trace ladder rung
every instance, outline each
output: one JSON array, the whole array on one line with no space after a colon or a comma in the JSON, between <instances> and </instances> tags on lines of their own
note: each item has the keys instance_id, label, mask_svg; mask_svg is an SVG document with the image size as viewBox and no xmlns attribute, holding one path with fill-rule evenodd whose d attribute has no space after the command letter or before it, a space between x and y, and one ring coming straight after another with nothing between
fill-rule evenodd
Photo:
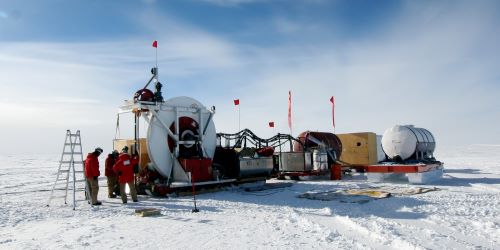
<instances>
[{"instance_id":1,"label":"ladder rung","mask_svg":"<svg viewBox=\"0 0 500 250\"><path fill-rule=\"evenodd\" d=\"M74 161L72 162L77 164L84 163L82 161ZM60 161L60 163L71 163L71 161Z\"/></svg>"},{"instance_id":2,"label":"ladder rung","mask_svg":"<svg viewBox=\"0 0 500 250\"><path fill-rule=\"evenodd\" d=\"M59 170L59 172L63 173L67 173L71 171L69 170ZM84 173L84 171L82 170L76 170L73 172L78 173Z\"/></svg>"},{"instance_id":3,"label":"ladder rung","mask_svg":"<svg viewBox=\"0 0 500 250\"><path fill-rule=\"evenodd\" d=\"M64 145L68 146L68 145L72 146L70 145L76 145L80 146L82 144L80 143L65 143Z\"/></svg>"},{"instance_id":4,"label":"ladder rung","mask_svg":"<svg viewBox=\"0 0 500 250\"><path fill-rule=\"evenodd\" d=\"M74 153L68 152L63 152L63 155L69 155L74 154L79 155L83 154L80 152L72 152Z\"/></svg>"},{"instance_id":5,"label":"ladder rung","mask_svg":"<svg viewBox=\"0 0 500 250\"><path fill-rule=\"evenodd\" d=\"M54 198L64 198L67 196L52 196L51 198L53 199Z\"/></svg>"}]
</instances>

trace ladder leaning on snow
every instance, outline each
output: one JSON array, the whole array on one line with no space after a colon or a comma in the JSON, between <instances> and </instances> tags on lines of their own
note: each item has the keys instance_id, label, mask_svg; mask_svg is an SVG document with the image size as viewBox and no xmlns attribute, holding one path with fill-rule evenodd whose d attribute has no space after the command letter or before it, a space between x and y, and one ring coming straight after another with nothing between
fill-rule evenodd
<instances>
[{"instance_id":1,"label":"ladder leaning on snow","mask_svg":"<svg viewBox=\"0 0 500 250\"><path fill-rule=\"evenodd\" d=\"M67 130L66 136L60 161L56 179L52 188L50 197L47 204L48 207L53 198L64 198L65 205L67 204L67 200L69 185L72 181L73 202L73 210L75 210L76 204L76 182L85 182L85 191L86 197L90 197L89 187L87 185L84 174L84 166L82 148L80 132L79 130L73 135L70 130ZM64 189L65 194L60 196L55 196L54 193L58 184L66 185ZM76 176L77 173L82 175L83 179L77 179ZM81 166L81 170L76 170L75 165Z\"/></svg>"}]
</instances>

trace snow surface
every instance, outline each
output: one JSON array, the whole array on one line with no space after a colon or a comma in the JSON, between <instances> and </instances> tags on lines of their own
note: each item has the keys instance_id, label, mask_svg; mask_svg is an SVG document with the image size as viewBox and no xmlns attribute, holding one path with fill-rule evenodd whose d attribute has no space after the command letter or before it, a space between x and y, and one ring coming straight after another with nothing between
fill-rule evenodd
<instances>
[{"instance_id":1,"label":"snow surface","mask_svg":"<svg viewBox=\"0 0 500 250\"><path fill-rule=\"evenodd\" d=\"M412 186L404 183L369 183L364 176L355 176L339 181L316 180L295 182L272 180L267 182L290 182L292 186L279 189L251 192L246 192L238 187L231 187L219 192L198 195L199 213L191 213L193 199L188 196L161 198L139 196L140 202L122 205L119 199L106 199L105 177L100 178L99 197L104 206L91 208L84 200L80 191L76 212L61 199L53 200L50 207L45 206L49 197L51 185L55 178L59 156L36 155L28 156L0 156L0 249L201 249L416 249L500 249L500 145L473 145L468 147L448 150L436 156L445 163L445 176L440 182L423 187L437 187L442 190L416 195L396 195L362 204L302 199L297 196L308 191L324 191L354 188L378 187L403 188ZM157 217L139 217L133 213L136 208L160 208L162 215Z\"/></svg>"}]
</instances>

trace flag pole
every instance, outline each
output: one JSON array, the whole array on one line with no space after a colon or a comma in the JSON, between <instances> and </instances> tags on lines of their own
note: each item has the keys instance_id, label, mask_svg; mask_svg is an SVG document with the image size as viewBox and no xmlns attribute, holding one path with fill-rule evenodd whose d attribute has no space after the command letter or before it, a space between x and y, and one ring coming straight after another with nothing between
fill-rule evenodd
<instances>
[{"instance_id":1,"label":"flag pole","mask_svg":"<svg viewBox=\"0 0 500 250\"><path fill-rule=\"evenodd\" d=\"M336 126L335 123L335 103L334 96L331 96L330 100L332 107L332 119L333 131L335 135Z\"/></svg>"},{"instance_id":2,"label":"flag pole","mask_svg":"<svg viewBox=\"0 0 500 250\"><path fill-rule=\"evenodd\" d=\"M290 131L290 135L293 136L292 123L292 118L291 101L291 92L289 89L288 104L288 123Z\"/></svg>"},{"instance_id":3,"label":"flag pole","mask_svg":"<svg viewBox=\"0 0 500 250\"><path fill-rule=\"evenodd\" d=\"M237 106L238 118L238 131L236 132L240 132L241 130L241 117L240 112L241 114L240 109L240 102L239 97L238 99L234 99L233 101L235 106Z\"/></svg>"},{"instance_id":4,"label":"flag pole","mask_svg":"<svg viewBox=\"0 0 500 250\"><path fill-rule=\"evenodd\" d=\"M154 71L156 83L158 82L158 58L157 53L158 45L158 41L156 40L154 40L152 44L152 45L155 49L155 73Z\"/></svg>"}]
</instances>

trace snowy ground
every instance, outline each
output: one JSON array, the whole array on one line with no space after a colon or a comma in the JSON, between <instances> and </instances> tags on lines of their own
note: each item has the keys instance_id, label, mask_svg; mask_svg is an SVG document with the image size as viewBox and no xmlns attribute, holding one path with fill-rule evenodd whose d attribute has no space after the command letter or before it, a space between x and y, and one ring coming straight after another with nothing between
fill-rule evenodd
<instances>
[{"instance_id":1,"label":"snowy ground","mask_svg":"<svg viewBox=\"0 0 500 250\"><path fill-rule=\"evenodd\" d=\"M105 199L105 178L100 179L101 188L100 197L104 206L92 208L85 202L79 201L75 212L60 199L53 201L50 207L45 207L57 167L58 156L0 156L0 249L58 249L62 248L143 249L339 249L500 249L500 146L490 145L474 145L456 150L451 150L438 154L439 159L445 162L446 171L443 180L428 187L439 187L440 191L408 196L395 196L362 204L300 199L297 195L313 190L331 190L351 188L388 186L404 188L410 186L405 184L374 184L366 181L363 175L340 181L312 181L292 182L292 187L256 192L245 192L239 188L230 188L221 192L198 195L199 213L192 214L192 197L178 197L163 199L140 196L140 202L122 205L119 199ZM158 217L139 217L134 214L134 208L160 208L163 214Z\"/></svg>"}]
</instances>

